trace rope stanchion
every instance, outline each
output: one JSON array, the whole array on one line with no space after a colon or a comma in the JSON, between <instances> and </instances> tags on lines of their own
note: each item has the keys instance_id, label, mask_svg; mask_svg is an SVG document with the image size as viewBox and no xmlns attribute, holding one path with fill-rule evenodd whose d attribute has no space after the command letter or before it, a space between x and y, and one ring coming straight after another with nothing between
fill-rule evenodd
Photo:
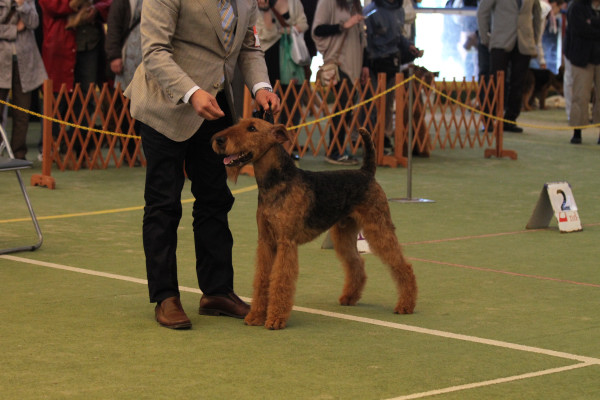
<instances>
[{"instance_id":1,"label":"rope stanchion","mask_svg":"<svg viewBox=\"0 0 600 400\"><path fill-rule=\"evenodd\" d=\"M428 203L435 202L434 200L419 198L412 198L412 158L413 136L413 112L412 112L408 112L408 123L407 160L407 198L392 198L387 200L389 201L403 203ZM414 109L414 81L412 78L409 82L409 99L408 106L410 111ZM411 69L409 69L409 76L414 77Z\"/></svg>"}]
</instances>

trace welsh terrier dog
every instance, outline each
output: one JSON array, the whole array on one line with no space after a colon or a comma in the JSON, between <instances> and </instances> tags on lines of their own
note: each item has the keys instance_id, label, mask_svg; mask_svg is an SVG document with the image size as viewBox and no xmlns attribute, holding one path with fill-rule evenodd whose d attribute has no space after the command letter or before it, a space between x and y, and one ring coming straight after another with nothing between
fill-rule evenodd
<instances>
[{"instance_id":1,"label":"welsh terrier dog","mask_svg":"<svg viewBox=\"0 0 600 400\"><path fill-rule=\"evenodd\" d=\"M282 145L291 139L284 125L275 125L259 119L244 119L236 125L214 135L212 139L213 151L223 155L229 178L235 181L242 166L252 162L258 189L258 207L257 211L258 243L253 297L249 314L245 317L245 324L255 326L263 325L269 329L284 329L291 314L299 269L298 260L298 246L313 240L329 228L335 250L345 272L345 284L339 301L341 305L355 305L360 298L366 282L364 262L357 249L357 236L361 229L370 246L371 251L389 266L400 294L394 312L401 314L413 314L417 295L416 280L411 266L404 257L395 233L385 193L374 177L376 168L374 146L369 133L361 128L360 134L365 145L364 161L361 169L317 172L301 170L295 166L294 161Z\"/></svg>"}]
</instances>

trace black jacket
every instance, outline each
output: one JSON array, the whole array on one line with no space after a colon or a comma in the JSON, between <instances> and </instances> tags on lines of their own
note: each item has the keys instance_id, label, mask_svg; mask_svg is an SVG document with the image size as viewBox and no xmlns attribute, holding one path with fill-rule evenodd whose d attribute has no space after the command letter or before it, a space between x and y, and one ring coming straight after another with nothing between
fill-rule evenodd
<instances>
[{"instance_id":1,"label":"black jacket","mask_svg":"<svg viewBox=\"0 0 600 400\"><path fill-rule=\"evenodd\" d=\"M568 12L568 19L565 49L565 55L573 65L580 67L584 67L589 64L600 65L600 12L596 11L592 9L590 0L574 0L570 6Z\"/></svg>"}]
</instances>

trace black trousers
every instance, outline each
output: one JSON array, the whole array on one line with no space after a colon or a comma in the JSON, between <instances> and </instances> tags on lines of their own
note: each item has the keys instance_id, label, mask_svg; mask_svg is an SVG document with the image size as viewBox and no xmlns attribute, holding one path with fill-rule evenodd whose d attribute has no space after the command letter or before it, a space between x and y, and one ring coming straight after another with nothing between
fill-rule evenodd
<instances>
[{"instance_id":1,"label":"black trousers","mask_svg":"<svg viewBox=\"0 0 600 400\"><path fill-rule=\"evenodd\" d=\"M150 302L158 302L173 296L179 296L176 255L178 226L182 216L181 194L185 179L184 170L191 182L191 191L195 199L193 206L193 227L196 257L196 270L199 287L207 295L227 293L233 290L233 277L232 254L233 239L228 224L228 213L233 205L234 199L228 187L223 157L213 152L209 141L213 134L232 125L231 115L222 91L217 97L218 103L227 116L214 121L205 121L197 132L188 140L181 142L173 141L147 125L141 124L142 145L147 162L145 189L145 204L143 222L143 237Z\"/></svg>"},{"instance_id":2,"label":"black trousers","mask_svg":"<svg viewBox=\"0 0 600 400\"><path fill-rule=\"evenodd\" d=\"M500 70L505 71L505 119L515 121L520 114L522 105L523 87L524 80L528 69L531 56L522 54L518 50L518 46L516 43L514 49L509 52L496 48L490 49L490 72L493 76Z\"/></svg>"}]
</instances>

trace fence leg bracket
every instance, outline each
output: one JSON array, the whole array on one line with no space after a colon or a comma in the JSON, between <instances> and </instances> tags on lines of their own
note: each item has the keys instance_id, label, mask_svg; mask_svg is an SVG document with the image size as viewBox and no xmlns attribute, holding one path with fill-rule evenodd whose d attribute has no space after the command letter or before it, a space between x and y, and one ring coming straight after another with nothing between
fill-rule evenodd
<instances>
[{"instance_id":1,"label":"fence leg bracket","mask_svg":"<svg viewBox=\"0 0 600 400\"><path fill-rule=\"evenodd\" d=\"M45 187L49 189L55 189L55 179L51 176L45 175L35 174L31 176L31 180L30 182L32 186L40 186Z\"/></svg>"}]
</instances>

